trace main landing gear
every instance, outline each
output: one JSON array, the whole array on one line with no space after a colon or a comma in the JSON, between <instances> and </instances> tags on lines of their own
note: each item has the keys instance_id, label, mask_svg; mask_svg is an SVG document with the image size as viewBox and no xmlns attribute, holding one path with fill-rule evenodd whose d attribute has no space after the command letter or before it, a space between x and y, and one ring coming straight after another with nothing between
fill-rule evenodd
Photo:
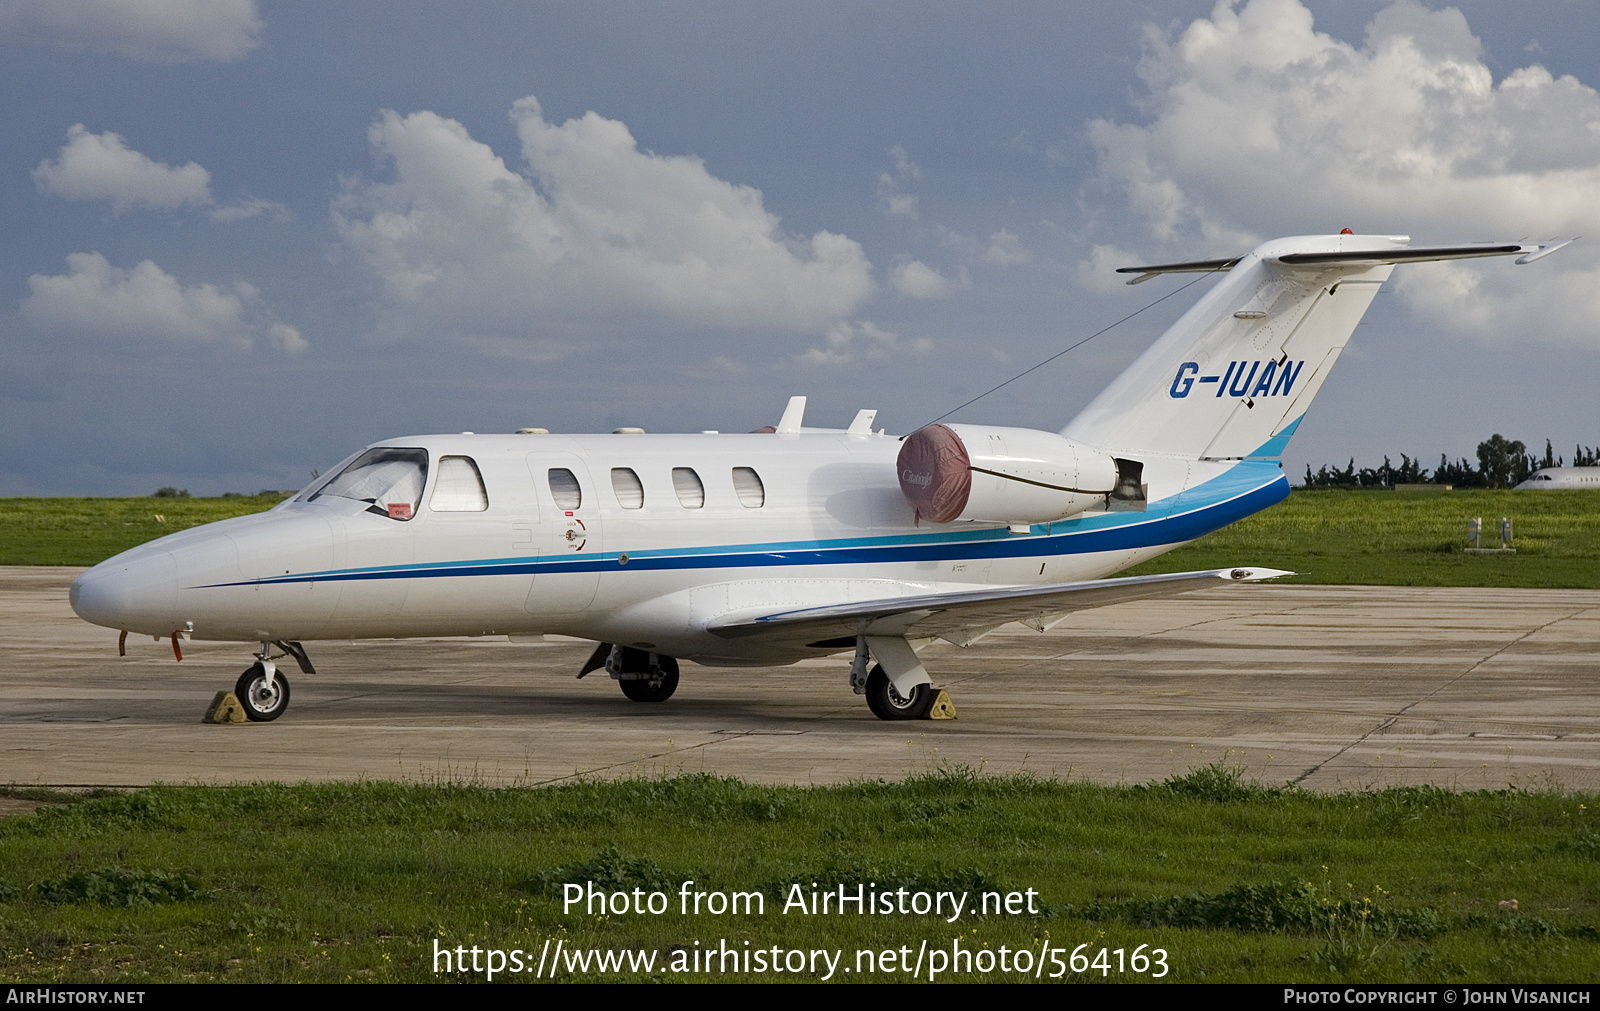
<instances>
[{"instance_id":1,"label":"main landing gear","mask_svg":"<svg viewBox=\"0 0 1600 1011\"><path fill-rule=\"evenodd\" d=\"M262 642L256 662L244 671L236 683L235 693L248 720L254 722L269 722L276 719L286 711L290 698L290 688L288 680L275 664L275 660L291 656L303 673L316 674L314 669L301 643L293 641ZM279 647L283 651L273 655L272 646Z\"/></svg>"},{"instance_id":2,"label":"main landing gear","mask_svg":"<svg viewBox=\"0 0 1600 1011\"><path fill-rule=\"evenodd\" d=\"M865 695L869 709L878 718L887 721L923 719L954 719L955 711L946 693L934 687L926 670L905 638L897 636L876 636L858 635L856 643L856 653L851 667L850 684L854 693Z\"/></svg>"},{"instance_id":3,"label":"main landing gear","mask_svg":"<svg viewBox=\"0 0 1600 1011\"><path fill-rule=\"evenodd\" d=\"M618 646L610 643L600 643L578 675L579 679L596 670L605 669L612 679L617 681L624 695L632 701L646 703L659 703L667 701L675 692L679 682L679 665L674 657L636 648Z\"/></svg>"},{"instance_id":4,"label":"main landing gear","mask_svg":"<svg viewBox=\"0 0 1600 1011\"><path fill-rule=\"evenodd\" d=\"M654 703L666 702L674 693L679 683L679 668L675 658L652 654L657 660L642 676L630 679L619 679L619 686L626 697L635 702Z\"/></svg>"},{"instance_id":5,"label":"main landing gear","mask_svg":"<svg viewBox=\"0 0 1600 1011\"><path fill-rule=\"evenodd\" d=\"M874 664L866 682L865 694L869 709L880 719L888 721L921 719L926 717L932 705L935 693L931 683L921 683L912 688L908 697L902 695L880 665Z\"/></svg>"}]
</instances>

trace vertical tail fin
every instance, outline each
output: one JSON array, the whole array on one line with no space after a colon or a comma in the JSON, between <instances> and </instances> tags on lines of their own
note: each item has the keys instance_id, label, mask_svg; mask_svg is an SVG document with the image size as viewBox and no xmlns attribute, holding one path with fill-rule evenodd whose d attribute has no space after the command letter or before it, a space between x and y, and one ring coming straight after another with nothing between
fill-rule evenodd
<instances>
[{"instance_id":1,"label":"vertical tail fin","mask_svg":"<svg viewBox=\"0 0 1600 1011\"><path fill-rule=\"evenodd\" d=\"M1212 459L1279 456L1377 292L1397 263L1539 252L1542 247L1515 243L1413 248L1406 236L1331 235L1270 240L1238 260L1126 268L1139 282L1160 273L1197 270L1227 270L1224 277L1062 431L1063 436L1119 454L1153 454Z\"/></svg>"}]
</instances>

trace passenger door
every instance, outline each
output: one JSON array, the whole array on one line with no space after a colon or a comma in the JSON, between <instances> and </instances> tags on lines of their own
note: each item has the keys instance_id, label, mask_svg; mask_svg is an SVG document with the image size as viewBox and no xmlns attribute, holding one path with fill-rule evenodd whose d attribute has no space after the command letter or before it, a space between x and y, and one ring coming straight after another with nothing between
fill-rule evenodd
<instances>
[{"instance_id":1,"label":"passenger door","mask_svg":"<svg viewBox=\"0 0 1600 1011\"><path fill-rule=\"evenodd\" d=\"M538 452L528 455L527 464L542 513L550 518L540 525L543 532L541 555L525 604L527 612L537 615L564 615L584 611L593 603L599 579L599 557L604 543L600 507L601 489L594 481L583 460L574 454Z\"/></svg>"}]
</instances>

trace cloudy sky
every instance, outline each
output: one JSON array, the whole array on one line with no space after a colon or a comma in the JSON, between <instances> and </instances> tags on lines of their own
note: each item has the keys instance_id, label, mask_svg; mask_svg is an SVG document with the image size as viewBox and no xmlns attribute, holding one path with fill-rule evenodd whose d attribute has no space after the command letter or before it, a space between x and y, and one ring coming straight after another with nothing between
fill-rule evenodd
<instances>
[{"instance_id":1,"label":"cloudy sky","mask_svg":"<svg viewBox=\"0 0 1600 1011\"><path fill-rule=\"evenodd\" d=\"M430 431L749 429L774 422L789 394L809 395L809 423L842 426L863 406L904 433L1182 284L1185 277L1126 287L1110 270L1129 263L1239 254L1266 237L1351 228L1437 242L1585 234L1590 238L1533 266L1495 262L1400 267L1289 448L1287 468L1394 454L1467 456L1493 431L1543 446L1600 445L1600 6L1580 0L1468 1L1258 0L1244 2L836 4L277 3L251 0L0 0L0 479L0 494L144 494L169 483L203 494L294 487L369 440ZM1210 282L1205 281L958 415L958 420L1059 429Z\"/></svg>"}]
</instances>

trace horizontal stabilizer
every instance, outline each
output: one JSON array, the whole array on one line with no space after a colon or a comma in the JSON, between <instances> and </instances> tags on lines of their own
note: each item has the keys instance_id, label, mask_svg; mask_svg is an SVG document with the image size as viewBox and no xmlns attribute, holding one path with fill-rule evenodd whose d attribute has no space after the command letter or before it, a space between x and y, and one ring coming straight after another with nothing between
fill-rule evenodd
<instances>
[{"instance_id":1,"label":"horizontal stabilizer","mask_svg":"<svg viewBox=\"0 0 1600 1011\"><path fill-rule=\"evenodd\" d=\"M1540 246L1516 243L1472 244L1455 246L1413 247L1374 251L1287 253L1275 258L1277 262L1290 265L1309 265L1382 263L1391 264L1485 257L1539 252Z\"/></svg>"},{"instance_id":2,"label":"horizontal stabilizer","mask_svg":"<svg viewBox=\"0 0 1600 1011\"><path fill-rule=\"evenodd\" d=\"M913 637L956 636L964 630L993 627L1046 614L1052 615L1135 600L1170 595L1217 585L1258 581L1293 574L1269 568L1233 568L1027 586L988 588L906 596L742 616L712 623L707 631L730 640L759 634L770 642L777 638L801 642L877 634Z\"/></svg>"},{"instance_id":3,"label":"horizontal stabilizer","mask_svg":"<svg viewBox=\"0 0 1600 1011\"><path fill-rule=\"evenodd\" d=\"M1167 264L1117 268L1116 273L1132 273L1140 275L1126 282L1130 285L1139 284L1163 274L1174 273L1187 273L1218 272L1227 271L1237 264L1242 257L1234 258L1191 261Z\"/></svg>"},{"instance_id":4,"label":"horizontal stabilizer","mask_svg":"<svg viewBox=\"0 0 1600 1011\"><path fill-rule=\"evenodd\" d=\"M1575 239L1553 239L1544 244L1515 242L1466 244L1453 246L1403 247L1378 250L1288 253L1264 259L1292 266L1320 266L1340 264L1395 264L1522 254L1516 262L1520 264L1533 262L1569 244ZM1127 284L1138 284L1166 273L1219 272L1229 270L1245 257L1239 257L1117 268L1116 273L1137 274Z\"/></svg>"}]
</instances>

